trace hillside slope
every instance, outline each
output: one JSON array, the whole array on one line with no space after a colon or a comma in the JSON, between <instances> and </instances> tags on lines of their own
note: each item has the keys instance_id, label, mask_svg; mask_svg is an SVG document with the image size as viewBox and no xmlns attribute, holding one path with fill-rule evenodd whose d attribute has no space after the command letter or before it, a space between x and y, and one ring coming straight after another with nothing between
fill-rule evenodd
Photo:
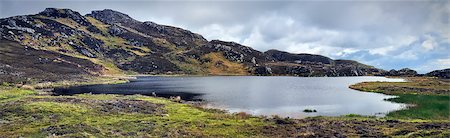
<instances>
[{"instance_id":1,"label":"hillside slope","mask_svg":"<svg viewBox=\"0 0 450 138\"><path fill-rule=\"evenodd\" d=\"M217 40L208 41L200 35L181 28L163 25L148 21L144 22L138 21L125 14L109 9L93 12L84 16L75 11L68 9L48 8L38 14L32 15L17 16L0 19L0 37L2 41L1 47L5 48L4 44L16 42L16 46L20 45L29 49L50 53L77 59L73 62L81 65L90 64L102 69L90 69L87 74L108 75L121 75L132 72L142 74L184 74L207 75L284 75L307 76L348 76L377 75L384 71L355 61L341 60L333 60L324 56L305 54L294 54L273 50L262 52L255 50L250 47L241 45L237 43ZM16 64L6 60L1 60L1 66ZM74 74L86 74L82 68L70 68L78 71ZM32 64L27 62L20 62L16 66L32 66L23 64ZM17 54L12 60L26 59ZM41 66L53 67L53 64L45 63ZM31 52L22 51L26 54L39 54ZM11 73L5 74L11 77Z\"/></svg>"}]
</instances>

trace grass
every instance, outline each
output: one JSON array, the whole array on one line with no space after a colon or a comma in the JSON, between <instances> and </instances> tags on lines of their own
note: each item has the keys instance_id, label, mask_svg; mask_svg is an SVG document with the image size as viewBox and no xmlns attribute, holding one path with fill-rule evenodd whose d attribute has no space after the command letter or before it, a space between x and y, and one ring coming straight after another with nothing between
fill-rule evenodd
<instances>
[{"instance_id":1,"label":"grass","mask_svg":"<svg viewBox=\"0 0 450 138\"><path fill-rule=\"evenodd\" d=\"M389 99L387 101L392 101L397 103L401 103L412 104L416 106L409 107L405 110L402 110L391 112L386 116L399 119L423 119L427 120L431 119L444 120L450 120L450 110L449 106L450 102L450 96L430 95L407 94L402 94L395 98Z\"/></svg>"},{"instance_id":2,"label":"grass","mask_svg":"<svg viewBox=\"0 0 450 138\"><path fill-rule=\"evenodd\" d=\"M450 83L445 80L440 80L435 78L417 77L412 78L405 78L409 81L405 82L365 82L356 84L350 86L350 88L363 91L381 93L391 95L395 95L399 97L388 99L386 100L398 103L404 103L409 105L408 107L402 110L391 112L387 114L387 118L402 119L413 119L436 120L450 120Z\"/></svg>"},{"instance_id":3,"label":"grass","mask_svg":"<svg viewBox=\"0 0 450 138\"><path fill-rule=\"evenodd\" d=\"M206 67L211 75L247 75L248 73L243 64L232 62L226 59L225 58L221 53L211 53L204 55L202 58L209 61L210 62L205 63Z\"/></svg>"},{"instance_id":4,"label":"grass","mask_svg":"<svg viewBox=\"0 0 450 138\"><path fill-rule=\"evenodd\" d=\"M39 94L32 90L27 90L13 87L6 83L0 90L0 136L15 137L45 137L53 135L59 137L183 137L270 137L279 136L288 137L305 136L323 137L322 133L329 133L334 134L338 132L348 136L355 137L370 132L379 130L386 135L401 134L401 136L449 136L450 132L443 129L416 129L423 123L435 124L437 120L422 122L413 121L405 117L406 122L400 122L392 127L384 121L388 119L402 118L393 115L387 118L381 118L352 115L340 117L313 117L302 120L276 117L272 118L251 116L245 113L230 114L220 110L206 109L186 104L174 102L167 99L138 95L131 95L127 96L107 94L83 94L71 96L51 96ZM433 99L434 102L442 101L446 99ZM408 99L414 101L423 101L423 99ZM354 128L365 128L361 132ZM401 100L395 102L410 102ZM428 112L436 112L429 110Z\"/></svg>"},{"instance_id":5,"label":"grass","mask_svg":"<svg viewBox=\"0 0 450 138\"><path fill-rule=\"evenodd\" d=\"M5 86L0 86L0 102L5 102L10 101L21 98L22 97L26 97L24 96L35 94L35 92L31 90L28 90L16 88L12 88Z\"/></svg>"},{"instance_id":6,"label":"grass","mask_svg":"<svg viewBox=\"0 0 450 138\"><path fill-rule=\"evenodd\" d=\"M89 22L100 30L101 30L103 34L108 34L108 29L109 25L107 25L99 21L94 18L87 16L86 18Z\"/></svg>"},{"instance_id":7,"label":"grass","mask_svg":"<svg viewBox=\"0 0 450 138\"><path fill-rule=\"evenodd\" d=\"M0 121L9 122L5 125L0 125L0 136L21 137L42 137L53 135L68 137L70 136L77 137L106 137L110 136L121 137L146 136L151 137L197 137L201 136L212 137L218 136L237 137L248 137L257 135L257 130L265 124L262 118L252 117L247 117L243 118L238 115L226 114L219 112L193 107L189 105L172 102L166 99L136 95L130 96L108 95L97 95L85 94L73 96L39 96L29 90L23 90L16 88L1 92L1 96L9 98L7 103L5 98L0 99L4 108L0 109ZM105 109L103 102L115 102L118 101L124 102L137 101L142 101L162 106L154 111L156 112L151 114L138 112L111 111L121 106ZM66 99L77 99L80 101L72 102ZM141 106L138 104L133 104L125 107L136 106Z\"/></svg>"},{"instance_id":8,"label":"grass","mask_svg":"<svg viewBox=\"0 0 450 138\"><path fill-rule=\"evenodd\" d=\"M130 77L126 77L122 75L117 75L111 74L113 75L104 75L100 77L85 76L83 77L87 80L83 81L65 81L49 82L45 82L27 85L22 86L22 88L25 87L31 89L42 89L60 87L75 86L84 85L103 84L113 84L126 83Z\"/></svg>"},{"instance_id":9,"label":"grass","mask_svg":"<svg viewBox=\"0 0 450 138\"><path fill-rule=\"evenodd\" d=\"M256 127L260 127L264 124L261 118L253 117L246 118L242 118L238 115L225 114L222 112L214 112L206 111L202 109L198 108L194 108L189 105L171 102L157 98L147 97L139 99L151 102L165 104L165 110L167 111L167 115L162 118L163 120L167 120L171 123L167 124L172 128L179 128L186 131L193 132L208 136L214 136L247 137L257 134L255 132L251 133L251 128L255 129Z\"/></svg>"}]
</instances>

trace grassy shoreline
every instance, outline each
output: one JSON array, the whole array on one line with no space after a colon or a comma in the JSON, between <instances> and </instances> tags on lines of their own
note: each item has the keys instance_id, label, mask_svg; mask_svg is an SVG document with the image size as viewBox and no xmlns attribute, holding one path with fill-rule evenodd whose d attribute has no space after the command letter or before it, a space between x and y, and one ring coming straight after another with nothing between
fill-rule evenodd
<instances>
[{"instance_id":1,"label":"grassy shoreline","mask_svg":"<svg viewBox=\"0 0 450 138\"><path fill-rule=\"evenodd\" d=\"M52 96L40 93L34 90L28 90L11 86L9 87L0 87L0 105L4 108L0 108L0 137L45 137L49 136L66 137L134 137L138 136L157 137L341 137L345 136L350 137L373 137L392 136L409 137L427 136L446 137L450 136L449 120L423 119L416 119L392 117L379 118L351 115L340 117L313 117L302 119L295 119L276 117L257 117L242 113L232 114L213 109L206 109L192 105L175 102L168 99L138 95L125 96L121 95L101 94L97 95L85 94L70 96Z\"/></svg>"},{"instance_id":2,"label":"grassy shoreline","mask_svg":"<svg viewBox=\"0 0 450 138\"><path fill-rule=\"evenodd\" d=\"M409 81L403 82L365 82L359 83L349 86L349 88L361 91L368 92L382 93L385 94L398 96L395 98L386 99L386 100L398 103L404 103L413 106L408 106L407 109L391 112L386 116L395 119L413 119L436 120L450 120L450 83L445 80L440 80L436 78L413 77L411 78L405 78Z\"/></svg>"}]
</instances>

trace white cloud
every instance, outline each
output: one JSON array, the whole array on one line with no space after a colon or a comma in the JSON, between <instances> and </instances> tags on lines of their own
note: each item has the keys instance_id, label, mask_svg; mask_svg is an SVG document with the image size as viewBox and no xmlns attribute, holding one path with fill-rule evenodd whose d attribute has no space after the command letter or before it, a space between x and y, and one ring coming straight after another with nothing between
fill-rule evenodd
<instances>
[{"instance_id":1,"label":"white cloud","mask_svg":"<svg viewBox=\"0 0 450 138\"><path fill-rule=\"evenodd\" d=\"M425 36L426 40L424 41L423 42L421 46L426 50L428 50L426 51L432 50L438 45L434 38L430 35L427 35Z\"/></svg>"},{"instance_id":2,"label":"white cloud","mask_svg":"<svg viewBox=\"0 0 450 138\"><path fill-rule=\"evenodd\" d=\"M446 59L437 59L436 64L437 62L438 68L442 69L449 68L450 68L450 57Z\"/></svg>"},{"instance_id":3,"label":"white cloud","mask_svg":"<svg viewBox=\"0 0 450 138\"><path fill-rule=\"evenodd\" d=\"M250 46L263 51L271 49L275 49L287 51L295 53L303 53L320 54L328 56L338 56L342 55L346 52L349 53L351 48L343 48L336 46L332 44L342 40L341 32L313 27L305 26L298 22L294 21L291 17L287 16L281 16L277 14L273 13L266 16L260 17L255 19L252 22L253 25L248 27L252 28L249 37L243 40L243 44ZM339 51L344 49L348 49L344 53Z\"/></svg>"},{"instance_id":4,"label":"white cloud","mask_svg":"<svg viewBox=\"0 0 450 138\"><path fill-rule=\"evenodd\" d=\"M416 68L415 69L420 72L425 73L435 70L445 69L450 68L450 57L448 57L446 58L438 59L427 62L425 64L421 65Z\"/></svg>"},{"instance_id":5,"label":"white cloud","mask_svg":"<svg viewBox=\"0 0 450 138\"><path fill-rule=\"evenodd\" d=\"M210 40L214 40L219 39L219 40L228 41L241 42L242 40L242 38L241 38L244 28L244 26L240 25L236 25L229 27L225 27L219 24L210 24L212 25L205 26L198 30L198 33L202 34L206 39Z\"/></svg>"}]
</instances>

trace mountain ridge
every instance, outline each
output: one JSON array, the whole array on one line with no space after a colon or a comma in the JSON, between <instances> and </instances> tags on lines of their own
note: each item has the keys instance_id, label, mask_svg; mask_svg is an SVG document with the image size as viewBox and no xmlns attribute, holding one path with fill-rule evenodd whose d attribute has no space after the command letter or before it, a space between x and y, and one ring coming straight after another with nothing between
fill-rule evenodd
<instances>
[{"instance_id":1,"label":"mountain ridge","mask_svg":"<svg viewBox=\"0 0 450 138\"><path fill-rule=\"evenodd\" d=\"M203 36L181 28L158 24L150 21L140 22L123 13L109 9L94 11L84 16L75 11L67 9L48 8L38 14L17 16L0 19L0 39L5 43L17 43L25 47L43 51L49 51L66 56L83 59L91 62L100 67L94 74L106 75L123 74L130 72L140 74L179 74L202 75L278 75L301 76L351 76L380 75L386 71L363 64L356 61L346 60L334 60L325 56L309 54L296 54L275 50L262 52L238 43L215 40L208 41ZM17 55L18 61L21 55Z\"/></svg>"}]
</instances>

